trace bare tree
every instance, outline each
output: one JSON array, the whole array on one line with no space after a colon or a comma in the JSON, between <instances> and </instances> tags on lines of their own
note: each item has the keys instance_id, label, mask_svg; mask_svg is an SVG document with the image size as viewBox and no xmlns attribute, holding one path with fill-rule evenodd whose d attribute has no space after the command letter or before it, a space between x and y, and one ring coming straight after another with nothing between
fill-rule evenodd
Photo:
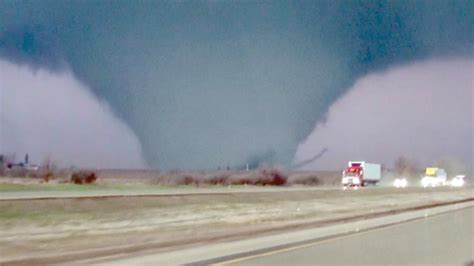
<instances>
[{"instance_id":1,"label":"bare tree","mask_svg":"<svg viewBox=\"0 0 474 266\"><path fill-rule=\"evenodd\" d=\"M394 170L397 175L402 176L407 176L412 177L417 175L418 169L418 168L415 162L411 161L405 157L401 156L396 159L396 160L394 164Z\"/></svg>"},{"instance_id":2,"label":"bare tree","mask_svg":"<svg viewBox=\"0 0 474 266\"><path fill-rule=\"evenodd\" d=\"M455 158L446 157L438 160L436 162L434 166L445 169L448 175L449 176L453 176L459 174L466 174L466 173L468 169L465 164L460 161L455 159Z\"/></svg>"},{"instance_id":3,"label":"bare tree","mask_svg":"<svg viewBox=\"0 0 474 266\"><path fill-rule=\"evenodd\" d=\"M0 154L0 176L3 176L4 175L5 163L4 155L2 154Z\"/></svg>"}]
</instances>

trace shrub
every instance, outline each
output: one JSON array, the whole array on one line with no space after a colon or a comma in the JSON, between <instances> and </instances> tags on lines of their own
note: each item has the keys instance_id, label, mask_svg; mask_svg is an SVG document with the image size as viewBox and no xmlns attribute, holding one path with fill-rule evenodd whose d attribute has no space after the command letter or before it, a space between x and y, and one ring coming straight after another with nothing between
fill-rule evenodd
<instances>
[{"instance_id":1,"label":"shrub","mask_svg":"<svg viewBox=\"0 0 474 266\"><path fill-rule=\"evenodd\" d=\"M218 172L214 174L210 176L209 176L205 179L205 183L211 185L225 185L229 184L229 178L231 174L228 172Z\"/></svg>"},{"instance_id":2,"label":"shrub","mask_svg":"<svg viewBox=\"0 0 474 266\"><path fill-rule=\"evenodd\" d=\"M89 171L77 171L79 172L74 172L71 176L71 183L78 184L88 184L93 183L97 180L97 176L95 172Z\"/></svg>"},{"instance_id":3,"label":"shrub","mask_svg":"<svg viewBox=\"0 0 474 266\"><path fill-rule=\"evenodd\" d=\"M259 185L271 185L278 186L285 185L287 182L287 176L283 174L283 172L277 169L264 169L260 171L263 178L258 179L258 180L256 184Z\"/></svg>"},{"instance_id":4,"label":"shrub","mask_svg":"<svg viewBox=\"0 0 474 266\"><path fill-rule=\"evenodd\" d=\"M234 185L259 185L264 186L268 185L279 186L287 184L287 176L281 171L275 168L271 168L269 169L262 169L258 171L246 172L238 174L232 175L228 178L227 183Z\"/></svg>"},{"instance_id":5,"label":"shrub","mask_svg":"<svg viewBox=\"0 0 474 266\"><path fill-rule=\"evenodd\" d=\"M26 177L27 173L27 171L24 167L18 166L12 166L11 168L7 169L6 174L7 176L16 177Z\"/></svg>"}]
</instances>

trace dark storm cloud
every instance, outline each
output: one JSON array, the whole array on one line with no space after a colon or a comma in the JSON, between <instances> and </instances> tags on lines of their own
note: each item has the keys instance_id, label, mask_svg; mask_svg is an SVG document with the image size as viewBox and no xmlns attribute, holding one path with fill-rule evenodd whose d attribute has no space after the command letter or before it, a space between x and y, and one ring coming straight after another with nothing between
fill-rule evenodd
<instances>
[{"instance_id":1,"label":"dark storm cloud","mask_svg":"<svg viewBox=\"0 0 474 266\"><path fill-rule=\"evenodd\" d=\"M382 70L394 64L431 57L472 55L474 14L472 1L248 1L237 2L191 1L1 1L0 6L0 56L13 62L38 67L58 68L64 62L71 67L75 75L90 87L98 97L106 100L118 115L130 125L141 141L147 160L155 167L211 168L225 165L238 166L261 159L284 163L290 163L297 146L312 130L316 122L323 119L328 107L350 87L356 78L369 72Z\"/></svg>"}]
</instances>

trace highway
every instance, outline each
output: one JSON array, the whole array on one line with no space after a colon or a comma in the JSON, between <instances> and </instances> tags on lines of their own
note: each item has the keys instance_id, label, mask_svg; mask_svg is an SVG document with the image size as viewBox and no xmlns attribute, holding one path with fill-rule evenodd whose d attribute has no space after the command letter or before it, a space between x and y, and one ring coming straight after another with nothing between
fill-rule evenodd
<instances>
[{"instance_id":1,"label":"highway","mask_svg":"<svg viewBox=\"0 0 474 266\"><path fill-rule=\"evenodd\" d=\"M405 212L374 218L355 221L338 223L301 230L250 237L249 239L217 243L206 243L192 247L162 252L146 251L130 254L125 253L104 257L75 261L80 264L109 265L113 264L128 265L315 265L391 265L473 265L474 261L474 201L467 202Z\"/></svg>"},{"instance_id":2,"label":"highway","mask_svg":"<svg viewBox=\"0 0 474 266\"><path fill-rule=\"evenodd\" d=\"M238 256L220 261L216 260L214 265L341 265L355 264L372 265L380 265L395 264L400 265L417 264L432 265L436 264L449 265L472 265L474 261L474 208L469 208L437 215L431 217L341 237L333 238L295 246L242 256Z\"/></svg>"}]
</instances>

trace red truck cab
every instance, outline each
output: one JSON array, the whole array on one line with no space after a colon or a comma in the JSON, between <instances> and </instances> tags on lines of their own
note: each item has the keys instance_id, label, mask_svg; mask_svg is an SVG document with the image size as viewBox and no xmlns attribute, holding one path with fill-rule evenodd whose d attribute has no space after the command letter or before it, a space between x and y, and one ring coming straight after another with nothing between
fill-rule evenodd
<instances>
[{"instance_id":1,"label":"red truck cab","mask_svg":"<svg viewBox=\"0 0 474 266\"><path fill-rule=\"evenodd\" d=\"M354 164L352 165L347 167L343 172L342 184L345 186L362 186L364 185L363 174L363 169L361 165L359 164Z\"/></svg>"}]
</instances>

